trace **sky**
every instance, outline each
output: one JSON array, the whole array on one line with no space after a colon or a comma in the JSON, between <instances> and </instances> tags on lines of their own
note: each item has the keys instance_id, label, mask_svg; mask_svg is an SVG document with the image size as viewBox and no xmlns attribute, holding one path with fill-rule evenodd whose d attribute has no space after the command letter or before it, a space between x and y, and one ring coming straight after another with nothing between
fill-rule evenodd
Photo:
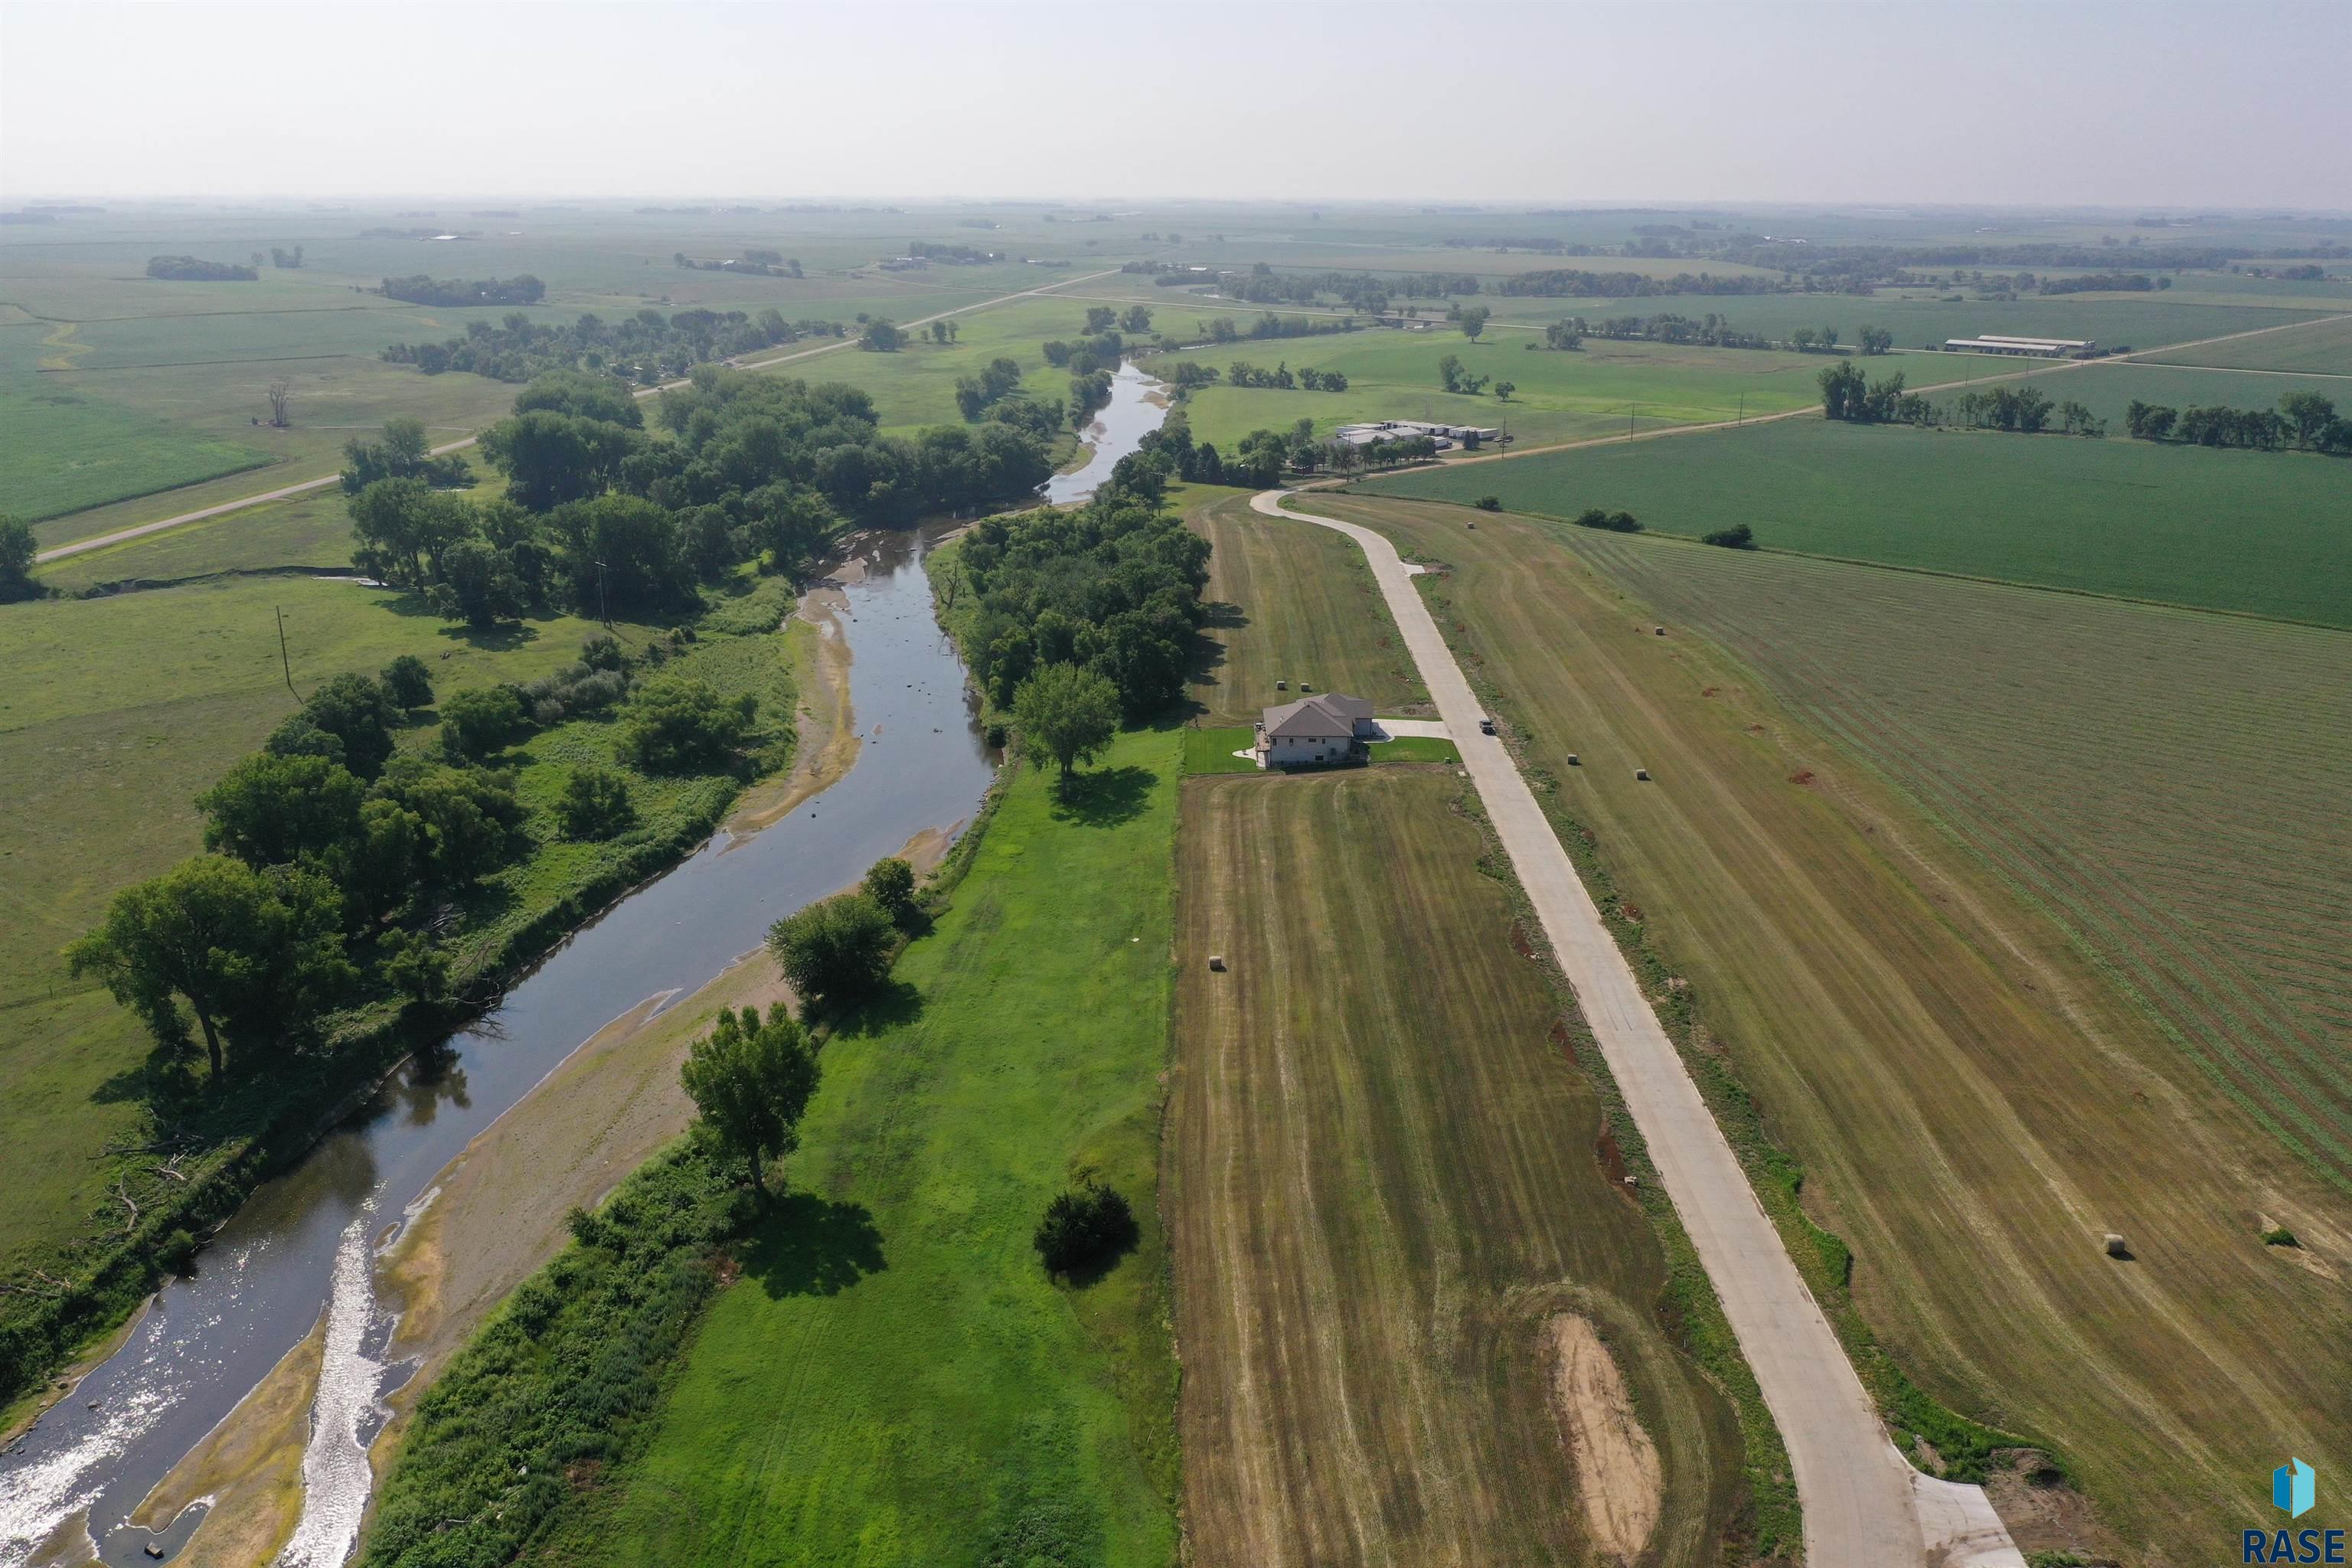
<instances>
[{"instance_id":1,"label":"sky","mask_svg":"<svg viewBox=\"0 0 2352 1568\"><path fill-rule=\"evenodd\" d=\"M2352 210L2352 2L2108 0L1543 4L1288 0L769 4L210 4L0 0L0 201L143 197L1173 198L1486 202L1864 202Z\"/></svg>"}]
</instances>

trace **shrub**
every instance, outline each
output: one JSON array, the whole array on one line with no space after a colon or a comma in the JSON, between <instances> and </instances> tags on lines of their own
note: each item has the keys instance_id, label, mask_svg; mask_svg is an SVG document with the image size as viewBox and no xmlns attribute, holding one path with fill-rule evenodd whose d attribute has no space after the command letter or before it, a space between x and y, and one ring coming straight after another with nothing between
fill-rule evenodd
<instances>
[{"instance_id":1,"label":"shrub","mask_svg":"<svg viewBox=\"0 0 2352 1568\"><path fill-rule=\"evenodd\" d=\"M1478 498L1474 504L1477 510L1489 512L1499 512L1502 509L1499 498L1490 494Z\"/></svg>"},{"instance_id":2,"label":"shrub","mask_svg":"<svg viewBox=\"0 0 2352 1568\"><path fill-rule=\"evenodd\" d=\"M610 770L585 765L572 772L557 811L567 837L587 841L611 837L632 825L636 818L626 779Z\"/></svg>"},{"instance_id":3,"label":"shrub","mask_svg":"<svg viewBox=\"0 0 2352 1568\"><path fill-rule=\"evenodd\" d=\"M1087 1274L1106 1268L1138 1243L1140 1230L1125 1196L1089 1179L1076 1189L1058 1194L1051 1201L1034 1235L1034 1245L1050 1275L1066 1277Z\"/></svg>"},{"instance_id":4,"label":"shrub","mask_svg":"<svg viewBox=\"0 0 2352 1568\"><path fill-rule=\"evenodd\" d=\"M1747 523L1741 523L1732 527L1712 531L1703 536L1703 543L1737 550L1751 550L1756 548L1752 529Z\"/></svg>"},{"instance_id":5,"label":"shrub","mask_svg":"<svg viewBox=\"0 0 2352 1568\"><path fill-rule=\"evenodd\" d=\"M645 686L629 708L620 748L624 758L647 773L719 772L730 764L749 733L759 702L749 693L729 700L706 681L670 677Z\"/></svg>"},{"instance_id":6,"label":"shrub","mask_svg":"<svg viewBox=\"0 0 2352 1568\"><path fill-rule=\"evenodd\" d=\"M608 633L598 632L591 635L583 640L580 661L591 669L618 671L625 668L628 661L626 653L616 637Z\"/></svg>"},{"instance_id":7,"label":"shrub","mask_svg":"<svg viewBox=\"0 0 2352 1568\"><path fill-rule=\"evenodd\" d=\"M861 889L818 901L772 925L767 942L790 984L803 999L835 1005L856 1001L877 994L887 981L898 932L889 915L872 895Z\"/></svg>"},{"instance_id":8,"label":"shrub","mask_svg":"<svg viewBox=\"0 0 2352 1568\"><path fill-rule=\"evenodd\" d=\"M479 758L499 752L528 730L529 721L520 694L512 686L499 686L454 693L442 704L444 750L456 758Z\"/></svg>"},{"instance_id":9,"label":"shrub","mask_svg":"<svg viewBox=\"0 0 2352 1568\"><path fill-rule=\"evenodd\" d=\"M2267 1246L2291 1247L2299 1247L2299 1241L2293 1232L2285 1226L2277 1226L2263 1232L2261 1239Z\"/></svg>"},{"instance_id":10,"label":"shrub","mask_svg":"<svg viewBox=\"0 0 2352 1568\"><path fill-rule=\"evenodd\" d=\"M434 697L428 668L417 656L404 654L396 658L382 671L381 685L390 700L402 710L415 710L430 706Z\"/></svg>"},{"instance_id":11,"label":"shrub","mask_svg":"<svg viewBox=\"0 0 2352 1568\"><path fill-rule=\"evenodd\" d=\"M573 664L562 671L528 682L519 689L535 722L548 726L583 713L597 711L614 706L627 695L629 685L627 674L615 669L594 669L584 662Z\"/></svg>"},{"instance_id":12,"label":"shrub","mask_svg":"<svg viewBox=\"0 0 2352 1568\"><path fill-rule=\"evenodd\" d=\"M1598 508L1590 508L1579 514L1573 521L1576 525L1587 528L1630 533L1641 531L1643 527L1631 513L1621 510L1612 514Z\"/></svg>"}]
</instances>

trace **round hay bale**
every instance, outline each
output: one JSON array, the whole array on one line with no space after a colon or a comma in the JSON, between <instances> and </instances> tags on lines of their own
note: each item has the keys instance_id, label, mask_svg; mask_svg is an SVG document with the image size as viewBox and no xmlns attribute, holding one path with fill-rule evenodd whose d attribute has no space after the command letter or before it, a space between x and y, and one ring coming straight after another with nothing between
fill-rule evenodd
<instances>
[{"instance_id":1,"label":"round hay bale","mask_svg":"<svg viewBox=\"0 0 2352 1568\"><path fill-rule=\"evenodd\" d=\"M1566 758L1566 764L1570 766L1580 766L1580 759L1577 753L1569 753Z\"/></svg>"}]
</instances>

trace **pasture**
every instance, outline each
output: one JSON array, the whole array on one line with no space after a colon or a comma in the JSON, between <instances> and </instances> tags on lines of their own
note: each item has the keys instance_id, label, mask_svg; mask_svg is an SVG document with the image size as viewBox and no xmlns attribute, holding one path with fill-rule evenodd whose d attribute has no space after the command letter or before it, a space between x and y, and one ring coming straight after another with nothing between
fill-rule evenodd
<instances>
[{"instance_id":1,"label":"pasture","mask_svg":"<svg viewBox=\"0 0 2352 1568\"><path fill-rule=\"evenodd\" d=\"M1204 595L1212 617L1197 648L1199 660L1189 695L1204 723L1249 725L1265 707L1297 698L1302 679L1319 690L1364 697L1382 714L1428 713L1428 699L1360 549L1329 530L1282 522L1250 510L1247 492L1208 490L1216 499L1194 504L1186 512L1187 524L1211 542L1210 582ZM1290 689L1277 692L1276 681L1287 680Z\"/></svg>"},{"instance_id":2,"label":"pasture","mask_svg":"<svg viewBox=\"0 0 2352 1568\"><path fill-rule=\"evenodd\" d=\"M569 664L593 623L563 616L527 624L519 634L476 637L445 625L412 600L337 580L240 578L89 600L60 599L7 606L0 617L0 659L15 677L0 696L0 794L11 803L0 832L0 1009L14 1022L0 1037L0 1268L13 1268L85 1232L113 1173L99 1148L141 1124L140 1071L152 1043L137 1021L92 981L68 975L58 950L86 931L118 888L161 872L201 847L194 798L295 709L280 662L277 611L283 607L292 679L304 692L345 670L373 674L404 652L428 661L438 693L536 678ZM510 878L569 875L594 847L560 845L554 858L513 868ZM699 781L640 784L641 809L648 818ZM566 735L610 728L584 722L541 734L532 751L572 744ZM730 639L710 638L706 658L722 662ZM713 662L712 679L754 679ZM652 628L621 626L624 639L641 643ZM517 883L523 915L532 889Z\"/></svg>"},{"instance_id":3,"label":"pasture","mask_svg":"<svg viewBox=\"0 0 2352 1568\"><path fill-rule=\"evenodd\" d=\"M1528 1564L1632 1559L1662 1564L1718 1563L1742 1492L1738 1429L1723 1397L1678 1351L1657 1320L1666 1267L1644 1211L1616 1181L1601 1102L1575 1062L1559 998L1513 945L1524 942L1507 886L1481 871L1489 848L1448 770L1422 767L1276 779L1200 778L1184 784L1179 847L1175 1059L1164 1167L1175 1272L1188 1531L1197 1561L1277 1567L1398 1563ZM1657 1462L1651 1475L1570 1459L1552 1331L1564 1315L1598 1326Z\"/></svg>"},{"instance_id":4,"label":"pasture","mask_svg":"<svg viewBox=\"0 0 2352 1568\"><path fill-rule=\"evenodd\" d=\"M2336 626L2352 626L2352 496L2343 461L2309 455L2159 447L2111 434L2105 440L1849 425L1806 417L1760 426L1433 469L1367 480L1356 488L1370 493L1465 502L1491 493L1509 510L1568 519L1591 507L1631 510L1652 531L1691 537L1745 522L1766 548ZM2135 366L2092 367L2038 381L2053 397L2077 395L2111 374L2116 389L2168 373ZM2275 378L2236 377L2267 388Z\"/></svg>"},{"instance_id":5,"label":"pasture","mask_svg":"<svg viewBox=\"0 0 2352 1568\"><path fill-rule=\"evenodd\" d=\"M1804 1165L1803 1210L1853 1247L1852 1300L1879 1343L1927 1391L1966 1415L2053 1446L2130 1550L2193 1562L2231 1533L2279 1444L2352 1462L2352 1398L2331 1369L2352 1363L2352 1326L2334 1305L2352 1263L2352 1108L2342 1077L2352 852L2333 784L2352 763L2352 645L2339 633L1531 522L1381 500L1316 500L1453 570L1429 585L1442 623L1616 890L1610 909L1688 980L1698 1022L1689 1045L1736 1073L1769 1132ZM1818 1291L1842 1295L1828 1253L1794 1247ZM2127 1237L2130 1261L2100 1252L2105 1230ZM2265 1247L2272 1226L2292 1228L2301 1247Z\"/></svg>"},{"instance_id":6,"label":"pasture","mask_svg":"<svg viewBox=\"0 0 2352 1568\"><path fill-rule=\"evenodd\" d=\"M1048 772L1024 771L1012 781L948 909L898 963L896 995L831 1037L783 1210L742 1249L743 1278L718 1297L681 1367L644 1456L580 1499L543 1546L551 1559L636 1564L714 1562L1073 1563L1160 1567L1177 1556L1175 1366L1166 1326L1166 1258L1154 1199L1168 1019L1177 735L1165 730L1124 735L1063 801ZM1076 1289L1047 1279L1030 1241L1047 1200L1086 1172L1129 1195L1144 1229L1140 1247L1097 1282Z\"/></svg>"}]
</instances>

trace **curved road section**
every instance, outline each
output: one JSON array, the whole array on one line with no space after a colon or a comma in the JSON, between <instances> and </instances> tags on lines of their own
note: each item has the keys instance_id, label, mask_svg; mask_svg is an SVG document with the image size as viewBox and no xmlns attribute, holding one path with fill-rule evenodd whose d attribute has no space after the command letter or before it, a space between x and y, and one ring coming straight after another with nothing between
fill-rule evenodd
<instances>
[{"instance_id":1,"label":"curved road section","mask_svg":"<svg viewBox=\"0 0 2352 1568\"><path fill-rule=\"evenodd\" d=\"M1499 739L1479 732L1480 707L1391 542L1358 524L1283 510L1280 489L1255 496L1254 510L1336 529L1363 548L1393 617L1584 1013L1782 1433L1801 1504L1806 1562L1815 1568L2026 1568L1981 1489L1920 1477L1894 1447L1870 1399L1616 945L1543 813Z\"/></svg>"}]
</instances>

